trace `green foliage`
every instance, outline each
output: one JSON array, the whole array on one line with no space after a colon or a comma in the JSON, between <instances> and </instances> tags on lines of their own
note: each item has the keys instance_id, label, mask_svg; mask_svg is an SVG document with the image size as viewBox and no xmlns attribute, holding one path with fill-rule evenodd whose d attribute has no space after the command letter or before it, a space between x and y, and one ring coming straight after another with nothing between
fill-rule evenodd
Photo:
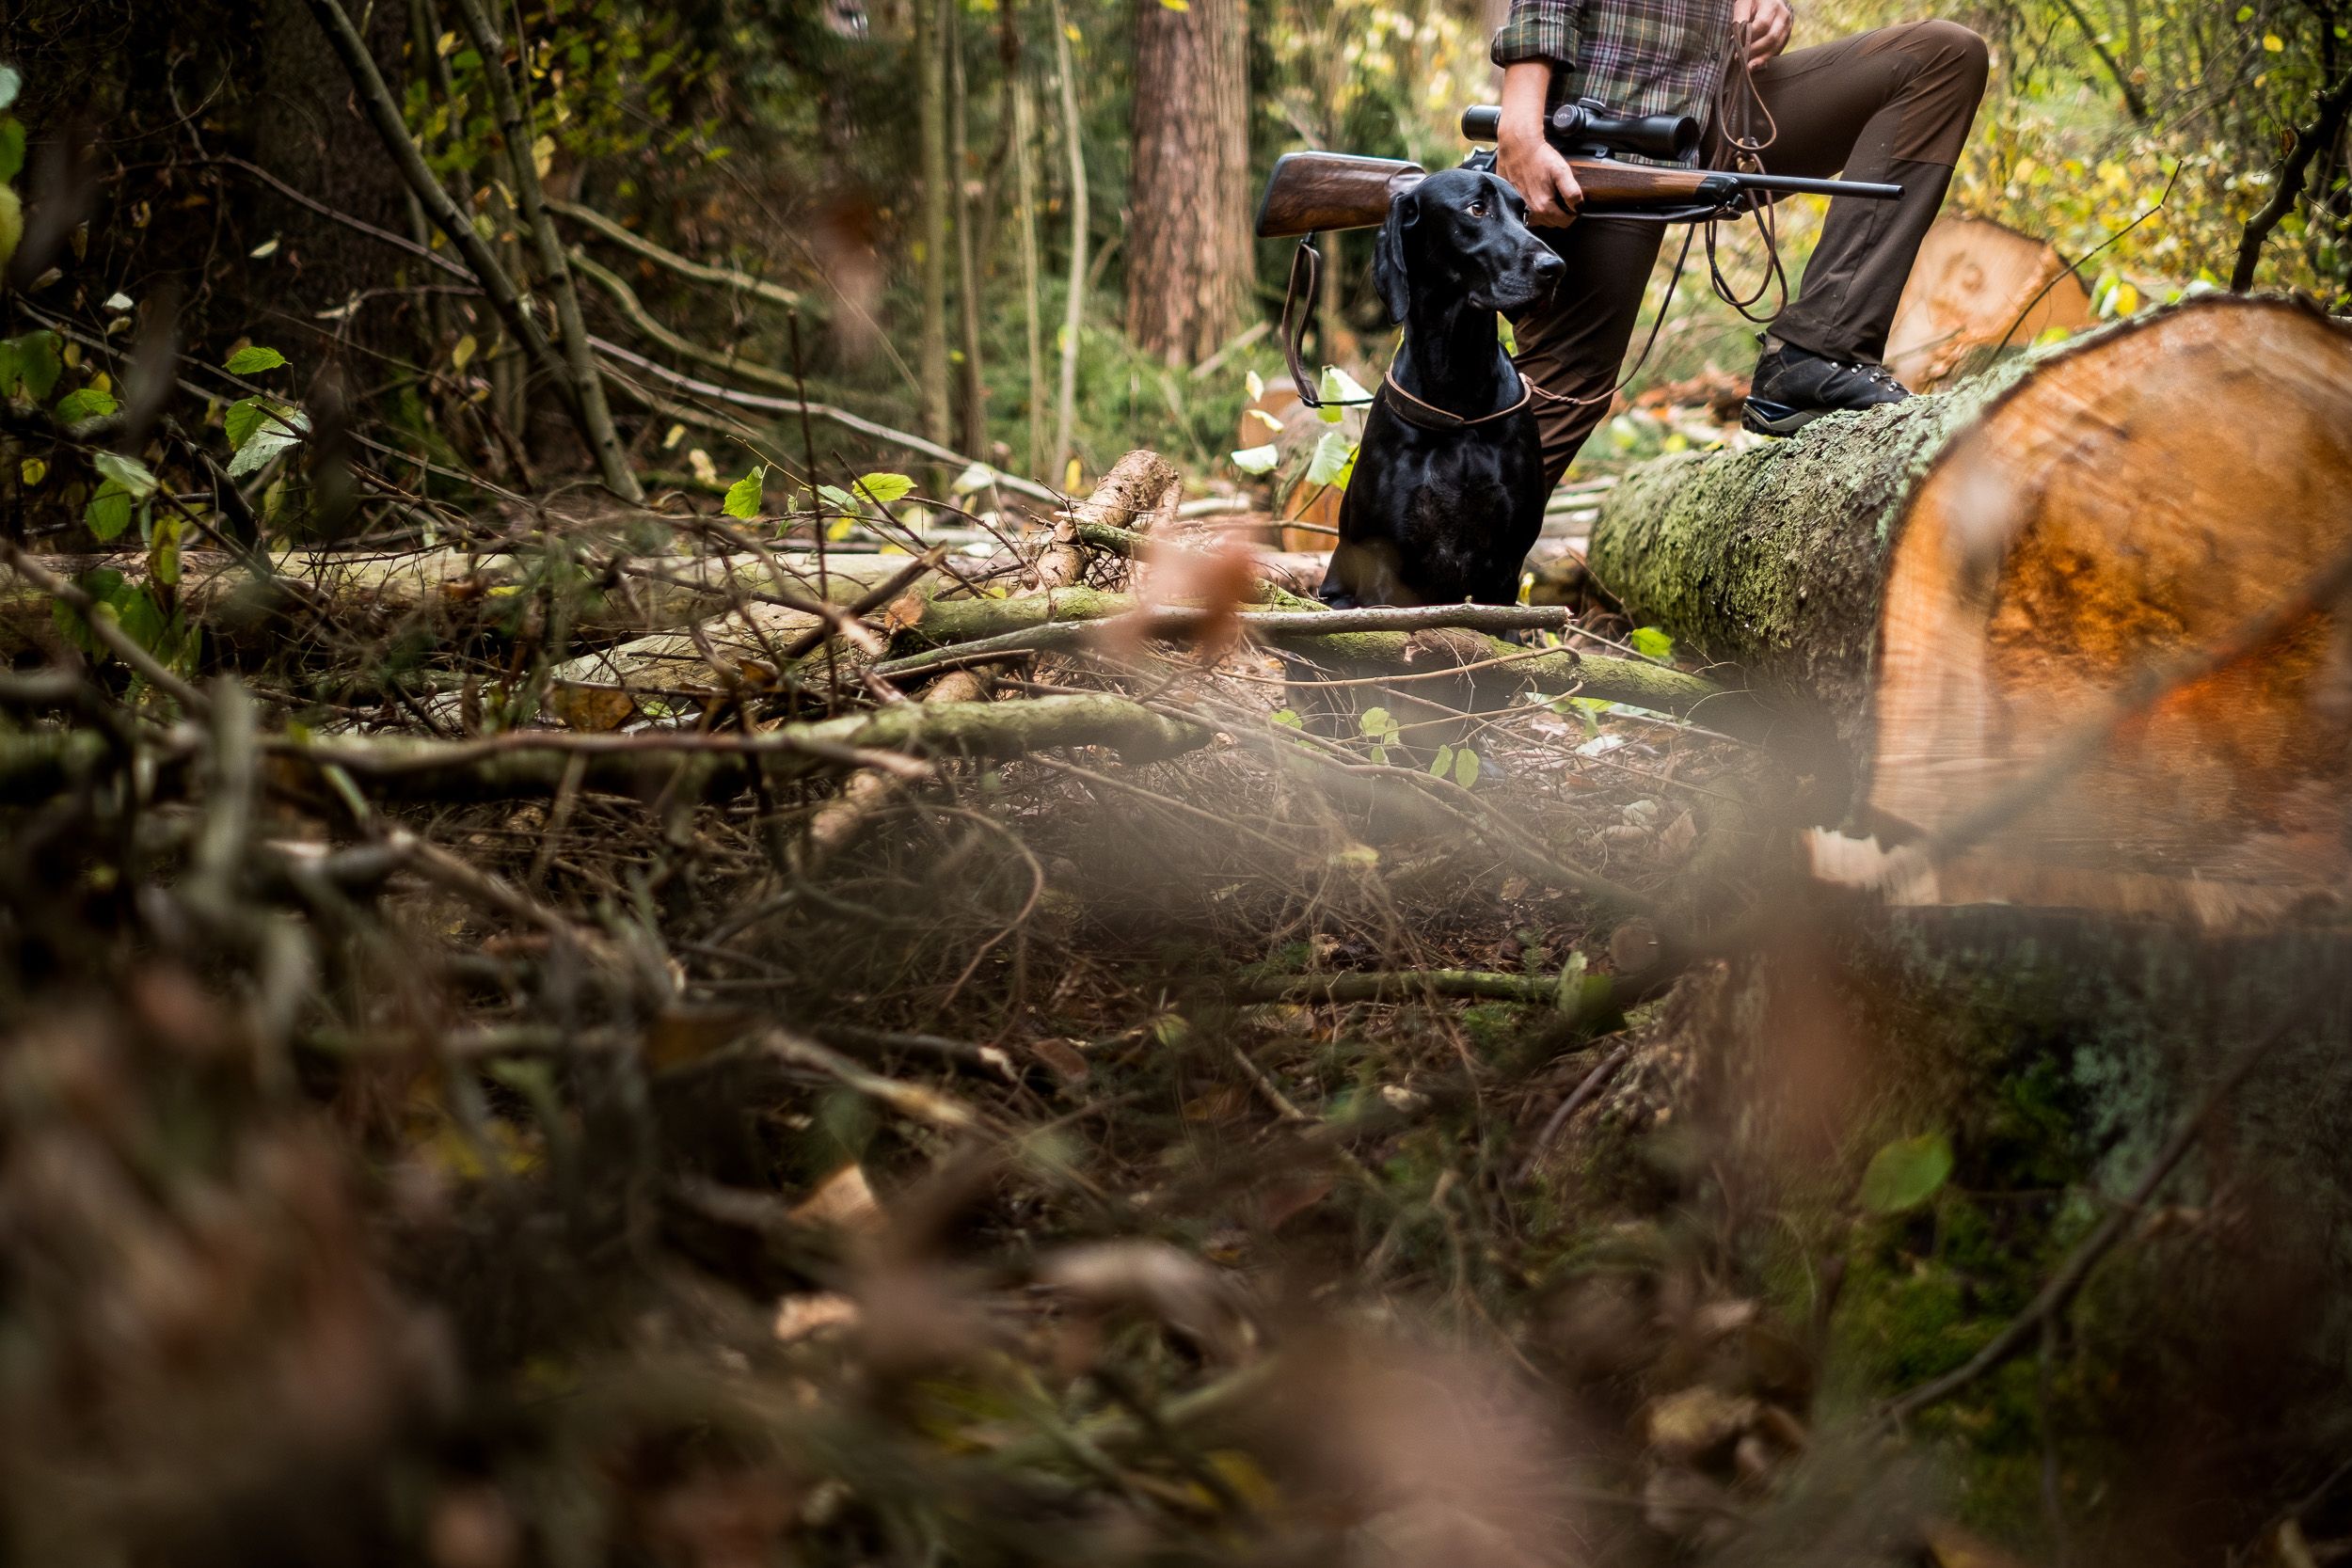
<instances>
[{"instance_id":1,"label":"green foliage","mask_svg":"<svg viewBox=\"0 0 2352 1568\"><path fill-rule=\"evenodd\" d=\"M257 471L280 453L300 442L310 432L307 416L297 406L257 396L246 398L230 406L224 417L225 429L233 455L226 472L233 479Z\"/></svg>"},{"instance_id":2,"label":"green foliage","mask_svg":"<svg viewBox=\"0 0 2352 1568\"><path fill-rule=\"evenodd\" d=\"M1947 1137L1938 1131L1889 1143L1880 1149L1865 1171L1858 1197L1865 1212L1880 1215L1893 1215L1919 1207L1940 1191L1953 1169L1953 1153Z\"/></svg>"},{"instance_id":3,"label":"green foliage","mask_svg":"<svg viewBox=\"0 0 2352 1568\"><path fill-rule=\"evenodd\" d=\"M147 586L128 581L119 571L101 567L75 578L75 584L94 601L94 613L115 624L135 641L178 673L192 674L197 670L201 650L201 629L181 614L167 611ZM58 599L52 604L53 621L61 637L90 658L102 661L113 657L112 651L97 637L81 612Z\"/></svg>"},{"instance_id":4,"label":"green foliage","mask_svg":"<svg viewBox=\"0 0 2352 1568\"><path fill-rule=\"evenodd\" d=\"M726 515L748 520L759 515L762 508L766 469L763 466L755 468L728 487L723 498L722 512Z\"/></svg>"},{"instance_id":5,"label":"green foliage","mask_svg":"<svg viewBox=\"0 0 2352 1568\"><path fill-rule=\"evenodd\" d=\"M260 345L247 345L232 355L224 367L231 374L248 376L285 366L288 362L283 355L273 348Z\"/></svg>"},{"instance_id":6,"label":"green foliage","mask_svg":"<svg viewBox=\"0 0 2352 1568\"><path fill-rule=\"evenodd\" d=\"M1671 635L1655 626L1644 626L1633 629L1629 635L1629 645L1644 657L1662 661L1672 659L1675 644Z\"/></svg>"},{"instance_id":7,"label":"green foliage","mask_svg":"<svg viewBox=\"0 0 2352 1568\"><path fill-rule=\"evenodd\" d=\"M1469 747L1456 748L1451 745L1442 745L1433 759L1429 770L1433 777L1451 780L1466 789L1474 786L1480 775L1481 764L1477 753Z\"/></svg>"},{"instance_id":8,"label":"green foliage","mask_svg":"<svg viewBox=\"0 0 2352 1568\"><path fill-rule=\"evenodd\" d=\"M914 490L914 481L906 474L878 470L862 475L854 483L855 490L879 505L889 506L903 499Z\"/></svg>"},{"instance_id":9,"label":"green foliage","mask_svg":"<svg viewBox=\"0 0 2352 1568\"><path fill-rule=\"evenodd\" d=\"M0 341L0 395L11 399L21 396L39 402L46 400L63 372L59 341L56 335L44 329Z\"/></svg>"},{"instance_id":10,"label":"green foliage","mask_svg":"<svg viewBox=\"0 0 2352 1568\"><path fill-rule=\"evenodd\" d=\"M56 404L54 413L59 422L68 425L111 415L119 409L118 400L107 390L92 387L85 387L69 393Z\"/></svg>"}]
</instances>

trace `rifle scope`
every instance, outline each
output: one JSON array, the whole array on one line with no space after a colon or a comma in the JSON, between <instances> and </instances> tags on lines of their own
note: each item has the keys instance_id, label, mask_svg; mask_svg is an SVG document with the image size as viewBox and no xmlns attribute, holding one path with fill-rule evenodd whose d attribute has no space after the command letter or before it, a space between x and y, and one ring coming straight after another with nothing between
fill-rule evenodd
<instances>
[{"instance_id":1,"label":"rifle scope","mask_svg":"<svg viewBox=\"0 0 2352 1568\"><path fill-rule=\"evenodd\" d=\"M1624 154L1683 162L1697 152L1701 138L1700 123L1691 116L1661 115L1639 117L1613 117L1598 101L1589 100L1562 104L1549 112L1547 138L1565 154L1602 157ZM1499 138L1501 108L1494 105L1476 105L1464 110L1460 131L1469 141L1492 142Z\"/></svg>"}]
</instances>

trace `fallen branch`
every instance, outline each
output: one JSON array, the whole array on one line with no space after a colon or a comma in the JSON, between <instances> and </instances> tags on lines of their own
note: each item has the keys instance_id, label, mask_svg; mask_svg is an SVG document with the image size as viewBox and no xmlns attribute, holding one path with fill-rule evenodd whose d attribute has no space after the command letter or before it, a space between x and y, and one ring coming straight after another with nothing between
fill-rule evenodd
<instances>
[{"instance_id":1,"label":"fallen branch","mask_svg":"<svg viewBox=\"0 0 2352 1568\"><path fill-rule=\"evenodd\" d=\"M651 375L678 392L779 418L805 414L943 464L981 468L997 488L1060 507L1066 498L1045 486L1008 473L922 437L876 423L829 404L788 398L744 392L689 376L603 339L590 339L598 353Z\"/></svg>"},{"instance_id":2,"label":"fallen branch","mask_svg":"<svg viewBox=\"0 0 2352 1568\"><path fill-rule=\"evenodd\" d=\"M1319 975L1258 977L1238 982L1228 993L1233 1001L1255 1003L1303 1002L1391 1002L1453 998L1505 1001L1543 1006L1560 1006L1563 997L1561 977L1443 969L1396 972L1348 972ZM1569 999L1569 1006L1581 1006L1585 988L1581 971L1575 978L1578 995Z\"/></svg>"},{"instance_id":3,"label":"fallen branch","mask_svg":"<svg viewBox=\"0 0 2352 1568\"><path fill-rule=\"evenodd\" d=\"M588 228L603 237L672 272L693 280L723 286L791 309L803 309L808 302L795 291L726 268L692 261L669 250L630 230L601 213L580 204L549 198L545 205L551 211Z\"/></svg>"},{"instance_id":4,"label":"fallen branch","mask_svg":"<svg viewBox=\"0 0 2352 1568\"><path fill-rule=\"evenodd\" d=\"M755 383L795 394L797 408L797 384L792 376L757 363L706 347L667 327L652 315L628 282L575 247L567 255L572 265L597 284L611 296L626 320L650 339L672 353Z\"/></svg>"},{"instance_id":5,"label":"fallen branch","mask_svg":"<svg viewBox=\"0 0 2352 1568\"><path fill-rule=\"evenodd\" d=\"M1518 1177L1521 1182L1531 1181L1549 1144L1579 1110L1592 1101L1631 1057L1631 1041L1620 1044L1596 1065L1554 1112L1538 1134Z\"/></svg>"},{"instance_id":6,"label":"fallen branch","mask_svg":"<svg viewBox=\"0 0 2352 1568\"><path fill-rule=\"evenodd\" d=\"M1166 639L1179 637L1210 626L1234 625L1269 642L1284 642L1365 631L1410 631L1452 628L1487 631L1565 628L1573 619L1571 611L1557 607L1434 606L1309 611L1276 610L1228 614L1205 606L1136 606L1119 617L1053 620L1030 627L904 657L877 666L877 673L890 679L986 658L1073 646L1108 634ZM984 601L993 604L1022 604L1024 600Z\"/></svg>"},{"instance_id":7,"label":"fallen branch","mask_svg":"<svg viewBox=\"0 0 2352 1568\"><path fill-rule=\"evenodd\" d=\"M1759 730L1766 717L1740 693L1656 663L1565 650L1537 652L1469 628L1485 626L1559 629L1570 624L1568 612L1555 607L1462 606L1397 609L1248 611L1236 617L1242 628L1282 647L1349 666L1419 673L1494 659L1508 661L1476 673L1481 681L1554 694L1572 694L1678 715L1706 706L1710 723L1734 735ZM1133 595L1073 587L1006 599L935 600L903 638L936 645L937 652L909 655L878 667L887 678L1019 651L1072 646L1103 630L1089 624L1121 616L1137 617L1126 628L1149 637L1176 635L1214 619L1207 610L1187 607L1149 608Z\"/></svg>"},{"instance_id":8,"label":"fallen branch","mask_svg":"<svg viewBox=\"0 0 2352 1568\"><path fill-rule=\"evenodd\" d=\"M919 758L941 756L1008 757L1054 747L1101 745L1138 761L1162 759L1210 744L1213 731L1152 712L1120 697L1045 696L1016 703L899 704L859 714L739 736L671 732L628 735L523 732L467 742L394 737L319 741L273 740L266 749L285 767L307 769L340 768L367 793L391 799L460 800L553 795L577 761L585 759L578 787L639 796L688 789L707 800L749 789L755 772L779 780L846 768L878 769L902 778L928 774ZM39 765L53 770L59 765L53 756Z\"/></svg>"}]
</instances>

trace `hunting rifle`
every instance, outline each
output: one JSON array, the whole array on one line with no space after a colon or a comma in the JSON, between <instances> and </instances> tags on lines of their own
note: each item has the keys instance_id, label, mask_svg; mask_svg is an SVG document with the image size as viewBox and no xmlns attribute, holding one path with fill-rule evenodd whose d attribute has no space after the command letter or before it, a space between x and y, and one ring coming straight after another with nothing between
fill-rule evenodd
<instances>
[{"instance_id":1,"label":"hunting rifle","mask_svg":"<svg viewBox=\"0 0 2352 1568\"><path fill-rule=\"evenodd\" d=\"M1666 222L1694 222L1738 214L1774 196L1803 194L1893 200L1902 196L1900 185L1635 164L1622 161L1627 156L1683 160L1697 152L1701 137L1700 125L1689 116L1613 117L1598 103L1590 100L1551 109L1547 123L1547 138L1566 156L1585 195L1581 212ZM1385 220L1393 198L1426 177L1426 169L1411 161L1305 150L1281 156L1271 173L1255 225L1259 237L1276 237L1377 226ZM1499 134L1501 110L1483 104L1465 110L1460 126L1467 140L1492 143ZM1493 151L1484 148L1469 160L1472 166L1491 167Z\"/></svg>"}]
</instances>

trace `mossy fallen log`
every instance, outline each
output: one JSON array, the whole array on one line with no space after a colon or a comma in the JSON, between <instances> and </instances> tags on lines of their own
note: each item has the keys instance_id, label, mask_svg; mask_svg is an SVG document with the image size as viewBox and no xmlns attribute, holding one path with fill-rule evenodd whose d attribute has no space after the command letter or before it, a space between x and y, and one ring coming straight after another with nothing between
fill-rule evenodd
<instances>
[{"instance_id":1,"label":"mossy fallen log","mask_svg":"<svg viewBox=\"0 0 2352 1568\"><path fill-rule=\"evenodd\" d=\"M1818 423L1798 439L1730 454L1673 459L1640 471L1613 492L1591 535L1592 571L1634 616L1825 720L1853 768L1858 827L1892 840L1934 833L2025 774L2063 737L2100 718L2138 672L2209 649L2301 593L2352 541L2352 328L2294 302L2210 295L2030 356L1949 393ZM2291 617L2259 650L2168 693L2090 763L1953 865L1929 898L2194 913L2211 923L2276 916L2312 895L2332 896L2352 871L2352 705L2344 703L2348 617L2322 603Z\"/></svg>"},{"instance_id":2,"label":"mossy fallen log","mask_svg":"<svg viewBox=\"0 0 2352 1568\"><path fill-rule=\"evenodd\" d=\"M1486 633L1456 627L1406 630L1323 631L1312 625L1316 612L1333 614L1313 602L1270 589L1263 609L1285 611L1262 624L1265 641L1286 651L1343 667L1350 675L1382 672L1420 675L1451 668L1483 666L1464 678L1490 697L1518 691L1578 695L1665 713L1691 715L1733 733L1749 734L1764 718L1740 694L1713 682L1645 660L1582 654L1565 649L1539 652ZM1075 586L1010 598L935 599L898 639L907 649L946 648L1069 624L1098 623L1148 609L1144 601L1128 594ZM1479 607L1457 607L1468 619Z\"/></svg>"},{"instance_id":3,"label":"mossy fallen log","mask_svg":"<svg viewBox=\"0 0 2352 1568\"><path fill-rule=\"evenodd\" d=\"M799 551L702 557L583 555L560 567L550 555L434 549L403 551L278 550L258 561L212 549L184 552L173 603L215 640L268 650L285 637L288 623L318 622L350 634L376 634L413 618L431 617L437 626L470 625L492 630L516 626L559 580L569 597L570 635L594 641L662 632L778 592L777 570L791 596L848 603L909 563L903 555L830 552L820 575L814 553ZM39 651L52 636L50 599L15 575L0 568L0 657ZM151 565L144 552L40 557L49 570L67 577L109 570L134 584L148 582ZM814 618L775 604L778 625L814 626Z\"/></svg>"}]
</instances>

